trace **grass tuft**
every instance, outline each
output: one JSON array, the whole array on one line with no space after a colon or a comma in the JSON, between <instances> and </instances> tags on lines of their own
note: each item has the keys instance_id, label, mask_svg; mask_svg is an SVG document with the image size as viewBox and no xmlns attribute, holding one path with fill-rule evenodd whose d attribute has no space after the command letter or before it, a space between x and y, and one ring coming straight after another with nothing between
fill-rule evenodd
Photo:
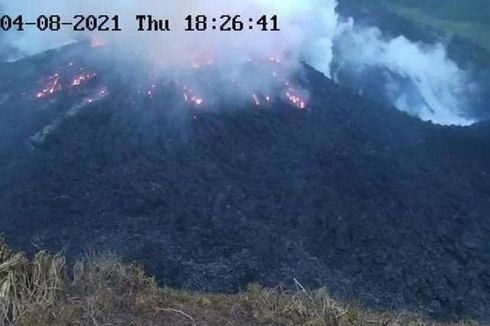
<instances>
[{"instance_id":1,"label":"grass tuft","mask_svg":"<svg viewBox=\"0 0 490 326\"><path fill-rule=\"evenodd\" d=\"M27 259L24 254L13 252L0 239L0 323L4 325L92 325L96 326L109 325L210 325L258 325L311 326L404 325L410 326L443 325L411 314L373 312L342 304L330 297L326 288L307 292L297 280L298 291L289 291L282 288L267 289L257 285L250 285L245 292L234 295L198 293L159 287L153 278L146 276L141 268L135 265L124 264L113 254L97 255L77 261L69 271L64 258L59 255L52 256L41 250L32 260ZM477 325L477 323L460 323L455 325Z\"/></svg>"},{"instance_id":2,"label":"grass tuft","mask_svg":"<svg viewBox=\"0 0 490 326\"><path fill-rule=\"evenodd\" d=\"M11 321L21 318L23 314L37 306L42 307L47 307L54 304L59 293L61 293L65 287L65 259L59 255L54 256L48 255L45 251L40 251L31 262L21 253L15 253L9 250L2 239L0 240L0 320Z\"/></svg>"}]
</instances>

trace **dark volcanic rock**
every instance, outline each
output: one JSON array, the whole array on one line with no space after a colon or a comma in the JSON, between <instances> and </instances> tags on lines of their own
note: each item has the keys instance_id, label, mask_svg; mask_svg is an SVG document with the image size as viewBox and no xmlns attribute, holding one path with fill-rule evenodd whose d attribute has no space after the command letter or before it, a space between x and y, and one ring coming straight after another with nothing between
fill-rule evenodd
<instances>
[{"instance_id":1,"label":"dark volcanic rock","mask_svg":"<svg viewBox=\"0 0 490 326\"><path fill-rule=\"evenodd\" d=\"M107 98L87 105L76 114L65 116L80 94L66 92L49 101L36 101L20 96L23 89L31 87L50 66L64 64L50 60L61 56L57 52L0 68L4 74L0 90L6 100L0 106L0 229L14 245L25 250L34 250L34 245L55 250L65 249L71 258L87 252L111 249L128 259L143 263L160 281L170 285L210 290L235 291L253 281L271 285L290 283L293 277L310 287L327 286L336 295L359 299L365 303L382 307L420 309L441 316L490 317L485 309L490 303L490 221L490 125L482 124L467 128L441 127L421 122L391 108L374 104L337 86L319 73L306 66L297 79L310 93L309 111L298 111L282 101L262 111L250 105L235 111L230 104L215 112L185 110L179 113L178 124L165 89L153 105L127 85L118 83L107 73L104 81L112 90ZM33 141L31 136L61 116L66 117L41 141ZM30 72L24 65L28 65L40 67Z\"/></svg>"}]
</instances>

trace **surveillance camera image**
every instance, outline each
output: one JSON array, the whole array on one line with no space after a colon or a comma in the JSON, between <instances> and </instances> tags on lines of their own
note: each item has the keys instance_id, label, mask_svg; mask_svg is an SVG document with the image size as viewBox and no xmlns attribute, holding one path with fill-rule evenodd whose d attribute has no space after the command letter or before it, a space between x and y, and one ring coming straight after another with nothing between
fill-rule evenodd
<instances>
[{"instance_id":1,"label":"surveillance camera image","mask_svg":"<svg viewBox=\"0 0 490 326\"><path fill-rule=\"evenodd\" d=\"M429 325L486 325L490 320L490 3L486 0L121 0L107 1L85 0L0 0L0 325L282 325L286 326Z\"/></svg>"}]
</instances>

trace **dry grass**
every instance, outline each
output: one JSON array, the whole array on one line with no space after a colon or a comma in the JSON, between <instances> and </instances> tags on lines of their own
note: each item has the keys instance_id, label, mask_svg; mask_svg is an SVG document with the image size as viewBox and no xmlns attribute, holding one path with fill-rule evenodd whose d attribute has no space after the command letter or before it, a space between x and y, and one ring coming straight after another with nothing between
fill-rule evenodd
<instances>
[{"instance_id":1,"label":"dry grass","mask_svg":"<svg viewBox=\"0 0 490 326\"><path fill-rule=\"evenodd\" d=\"M77 262L69 272L63 257L49 255L42 251L29 261L23 254L11 252L0 240L0 311L2 324L9 325L175 325L297 325L312 326L375 325L405 325L410 326L438 324L407 314L383 314L365 311L343 305L331 299L326 290L322 289L314 292L306 292L298 282L298 291L290 292L281 288L267 289L254 285L245 292L237 295L227 295L195 293L158 287L154 280L144 275L142 269L136 266L123 264L114 256L109 254L97 256ZM457 325L478 325L475 323L461 323Z\"/></svg>"},{"instance_id":2,"label":"dry grass","mask_svg":"<svg viewBox=\"0 0 490 326\"><path fill-rule=\"evenodd\" d=\"M65 261L63 257L57 256L51 256L42 251L38 253L32 261L25 258L23 254L11 252L0 238L0 316L1 320L14 320L21 319L24 313L32 307L38 306L43 307L49 306L54 304L59 294L64 290L66 277L63 273L65 269Z\"/></svg>"}]
</instances>

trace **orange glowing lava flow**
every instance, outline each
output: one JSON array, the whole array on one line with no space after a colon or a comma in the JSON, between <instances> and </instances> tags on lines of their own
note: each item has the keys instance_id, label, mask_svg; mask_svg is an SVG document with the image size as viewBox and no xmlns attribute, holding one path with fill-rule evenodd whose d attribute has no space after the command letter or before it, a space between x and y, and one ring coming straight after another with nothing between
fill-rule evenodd
<instances>
[{"instance_id":1,"label":"orange glowing lava flow","mask_svg":"<svg viewBox=\"0 0 490 326\"><path fill-rule=\"evenodd\" d=\"M45 87L45 88L38 92L36 95L37 98L43 98L47 96L51 95L61 90L62 86L60 81L60 77L58 73L49 76L49 81Z\"/></svg>"},{"instance_id":2,"label":"orange glowing lava flow","mask_svg":"<svg viewBox=\"0 0 490 326\"><path fill-rule=\"evenodd\" d=\"M85 82L97 76L96 75L95 73L83 73L79 75L72 80L71 85L72 87L79 86L84 82Z\"/></svg>"},{"instance_id":3,"label":"orange glowing lava flow","mask_svg":"<svg viewBox=\"0 0 490 326\"><path fill-rule=\"evenodd\" d=\"M76 76L72 80L68 80L59 73L55 73L48 77L48 81L44 87L36 93L36 98L41 99L51 96L61 91L65 88L78 87L92 79L98 75L95 73L82 73ZM71 61L66 68L68 68L75 66ZM84 70L81 67L80 70Z\"/></svg>"},{"instance_id":4,"label":"orange glowing lava flow","mask_svg":"<svg viewBox=\"0 0 490 326\"><path fill-rule=\"evenodd\" d=\"M302 110L306 109L306 101L299 95L298 95L297 91L296 91L292 89L289 89L285 91L285 94L287 98L293 106L297 107L298 109Z\"/></svg>"}]
</instances>

